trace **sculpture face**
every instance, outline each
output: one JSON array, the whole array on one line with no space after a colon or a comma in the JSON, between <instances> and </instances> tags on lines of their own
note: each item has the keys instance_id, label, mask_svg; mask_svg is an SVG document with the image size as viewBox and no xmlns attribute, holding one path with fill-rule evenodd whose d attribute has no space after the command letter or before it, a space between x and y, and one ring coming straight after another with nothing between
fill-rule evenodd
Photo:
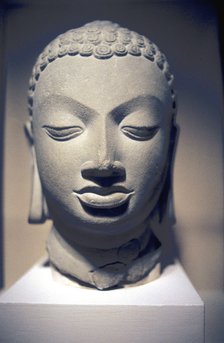
<instances>
[{"instance_id":1,"label":"sculpture face","mask_svg":"<svg viewBox=\"0 0 224 343\"><path fill-rule=\"evenodd\" d=\"M98 60L94 57L66 56L56 60L47 67L41 75L36 87L33 100L33 129L35 150L40 177L50 212L56 225L68 240L87 246L99 247L103 244L104 248L111 248L134 237L137 231L144 231L140 227L152 211L157 201L162 188L167 165L172 111L172 104L169 87L165 78L156 65L142 57L127 56L123 57L113 57L107 60Z\"/></svg>"}]
</instances>

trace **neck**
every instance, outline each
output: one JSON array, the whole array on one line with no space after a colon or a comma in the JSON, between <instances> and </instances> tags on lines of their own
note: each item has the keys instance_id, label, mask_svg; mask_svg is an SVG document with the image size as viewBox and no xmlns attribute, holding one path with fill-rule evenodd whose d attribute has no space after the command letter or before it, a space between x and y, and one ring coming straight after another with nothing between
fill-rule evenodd
<instances>
[{"instance_id":1,"label":"neck","mask_svg":"<svg viewBox=\"0 0 224 343\"><path fill-rule=\"evenodd\" d=\"M91 285L99 289L105 289L119 285L136 282L147 276L154 267L158 263L161 251L161 244L152 232L150 228L146 228L144 232L139 236L134 238L115 248L108 249L90 248L73 243L71 244L53 227L50 233L47 243L47 248L51 264L60 272L77 281Z\"/></svg>"},{"instance_id":2,"label":"neck","mask_svg":"<svg viewBox=\"0 0 224 343\"><path fill-rule=\"evenodd\" d=\"M64 240L74 247L79 246L88 248L105 249L105 250L115 248L126 243L131 240L137 238L145 232L147 225L148 220L143 221L135 223L130 223L132 224L131 228L126 222L118 227L110 226L108 227L106 221L102 226L102 223L93 228L88 225L86 226L82 224L81 226L77 225L74 226L74 220L71 220L64 222L62 216L57 217L57 214L54 213L53 224L55 229Z\"/></svg>"}]
</instances>

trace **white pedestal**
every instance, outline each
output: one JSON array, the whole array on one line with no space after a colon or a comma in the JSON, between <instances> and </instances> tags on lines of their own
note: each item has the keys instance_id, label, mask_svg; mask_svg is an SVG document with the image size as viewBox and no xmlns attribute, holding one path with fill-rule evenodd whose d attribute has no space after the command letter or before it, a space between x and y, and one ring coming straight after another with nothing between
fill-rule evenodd
<instances>
[{"instance_id":1,"label":"white pedestal","mask_svg":"<svg viewBox=\"0 0 224 343\"><path fill-rule=\"evenodd\" d=\"M0 296L0 342L9 343L111 343L204 343L204 308L203 303L190 282L180 265L177 263L166 268L159 279L147 284L122 289L106 291L100 291L79 286L73 286L55 282L52 278L50 268L40 264L34 267L11 288Z\"/></svg>"}]
</instances>

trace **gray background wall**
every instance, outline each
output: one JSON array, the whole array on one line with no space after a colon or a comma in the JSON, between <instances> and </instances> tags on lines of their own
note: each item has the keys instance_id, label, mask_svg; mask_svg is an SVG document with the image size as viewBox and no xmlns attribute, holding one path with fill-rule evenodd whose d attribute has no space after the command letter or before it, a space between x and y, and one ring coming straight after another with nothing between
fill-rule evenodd
<instances>
[{"instance_id":1,"label":"gray background wall","mask_svg":"<svg viewBox=\"0 0 224 343\"><path fill-rule=\"evenodd\" d=\"M145 35L153 40L167 56L175 76L178 95L178 123L181 129L177 151L174 172L174 194L177 223L170 234L165 230L160 234L164 244L170 235L175 242L176 250L183 265L194 285L200 292L215 290L223 293L224 278L223 199L223 126L222 117L223 113L221 71L216 16L212 5L197 2L141 1L77 1L73 2L65 1L60 5L45 6L46 2L26 1L26 6L10 10L6 17L6 44L7 80L5 112L4 158L3 209L5 287L9 286L25 272L44 252L45 240L51 224L36 226L27 224L27 219L31 182L31 167L29 152L23 132L23 124L27 119L26 98L27 86L32 66L36 57L46 44L58 34L68 29L76 27L94 19L109 19Z\"/></svg>"}]
</instances>

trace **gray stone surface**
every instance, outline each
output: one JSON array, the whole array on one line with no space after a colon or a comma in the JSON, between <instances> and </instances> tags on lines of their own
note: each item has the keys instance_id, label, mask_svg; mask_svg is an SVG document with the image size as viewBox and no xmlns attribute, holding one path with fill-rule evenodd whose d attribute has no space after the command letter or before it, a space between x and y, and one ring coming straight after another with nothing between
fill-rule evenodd
<instances>
[{"instance_id":1,"label":"gray stone surface","mask_svg":"<svg viewBox=\"0 0 224 343\"><path fill-rule=\"evenodd\" d=\"M173 78L165 57L153 43L143 36L108 22L93 22L81 28L69 31L59 36L45 48L35 64L30 82L29 99L30 119L26 126L33 159L33 190L29 221L35 223L43 222L47 218L53 219L53 228L47 243L47 247L51 264L64 274L101 289L138 281L147 275L158 262L160 254L160 243L151 231L151 220L161 220L169 202L170 188L170 172L176 131L174 123L176 108Z\"/></svg>"}]
</instances>

